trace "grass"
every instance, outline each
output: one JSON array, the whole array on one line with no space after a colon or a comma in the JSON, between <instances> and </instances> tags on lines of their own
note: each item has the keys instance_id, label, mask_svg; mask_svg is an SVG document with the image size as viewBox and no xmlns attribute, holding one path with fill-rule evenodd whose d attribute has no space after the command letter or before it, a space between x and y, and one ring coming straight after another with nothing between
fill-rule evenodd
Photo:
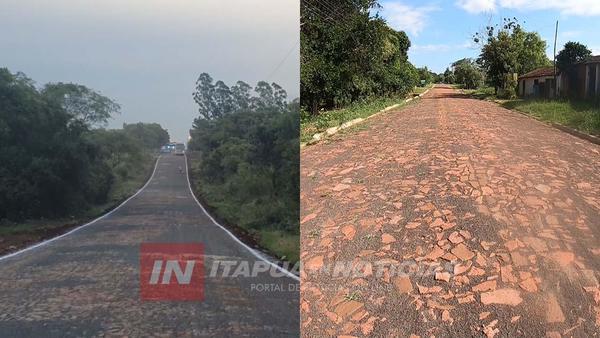
<instances>
[{"instance_id":1,"label":"grass","mask_svg":"<svg viewBox=\"0 0 600 338\"><path fill-rule=\"evenodd\" d=\"M296 264L300 259L299 255L300 251L300 240L299 235L292 234L278 230L270 230L267 229L263 230L258 230L257 234L258 236L258 242L260 246L266 248L272 252L276 253L282 260L286 260Z\"/></svg>"},{"instance_id":2,"label":"grass","mask_svg":"<svg viewBox=\"0 0 600 338\"><path fill-rule=\"evenodd\" d=\"M311 115L303 112L301 121L300 142L309 142L314 134L324 132L326 129L339 126L344 123L357 118L365 118L372 115L389 106L396 104L404 104L405 96L394 96L390 97L381 97L353 103L342 109L338 109L327 111L323 111L316 115ZM418 95L424 92L428 89L432 87L432 84L424 87L416 87L408 96Z\"/></svg>"},{"instance_id":3,"label":"grass","mask_svg":"<svg viewBox=\"0 0 600 338\"><path fill-rule=\"evenodd\" d=\"M344 296L344 299L347 301L357 301L361 299L360 293L357 291L355 291L351 293Z\"/></svg>"},{"instance_id":4,"label":"grass","mask_svg":"<svg viewBox=\"0 0 600 338\"><path fill-rule=\"evenodd\" d=\"M600 135L600 105L587 101L548 100L512 100L502 103L503 107L520 111L538 118L544 121L551 122L567 126L592 135Z\"/></svg>"},{"instance_id":5,"label":"grass","mask_svg":"<svg viewBox=\"0 0 600 338\"><path fill-rule=\"evenodd\" d=\"M434 85L426 85L428 86L419 87L415 87L412 92L412 94L416 94L417 95L421 94L432 87Z\"/></svg>"},{"instance_id":6,"label":"grass","mask_svg":"<svg viewBox=\"0 0 600 338\"><path fill-rule=\"evenodd\" d=\"M66 224L72 223L77 220L74 218L59 218L61 219L45 220L33 220L27 221L20 223L14 223L5 221L0 228L0 236L14 235L33 232L37 230L44 229L48 229L57 228Z\"/></svg>"},{"instance_id":7,"label":"grass","mask_svg":"<svg viewBox=\"0 0 600 338\"><path fill-rule=\"evenodd\" d=\"M117 175L113 186L105 203L99 205L95 205L77 215L53 219L48 219L30 220L18 223L8 222L0 227L0 236L25 234L39 232L48 229L58 228L70 225L74 226L85 223L105 213L119 205L127 198L135 193L148 179L154 166L155 156L147 156L147 161L144 161L140 170L133 171L131 176L126 179L122 179Z\"/></svg>"},{"instance_id":8,"label":"grass","mask_svg":"<svg viewBox=\"0 0 600 338\"><path fill-rule=\"evenodd\" d=\"M485 100L490 99L492 100L497 98L496 97L495 92L493 87L480 87L476 89L461 89L462 92L471 96L477 99Z\"/></svg>"},{"instance_id":9,"label":"grass","mask_svg":"<svg viewBox=\"0 0 600 338\"><path fill-rule=\"evenodd\" d=\"M461 89L463 93L467 94L478 99L492 100L498 103L505 108L519 111L538 118L543 121L555 123L573 128L586 133L594 135L600 135L600 106L596 103L589 101L554 100L540 99L523 99L501 100L497 99L495 95L493 87L481 87L477 89Z\"/></svg>"},{"instance_id":10,"label":"grass","mask_svg":"<svg viewBox=\"0 0 600 338\"><path fill-rule=\"evenodd\" d=\"M344 123L357 118L365 118L387 107L404 101L405 97L385 97L383 98L377 98L354 103L345 108L327 111L324 111L316 115L307 115L303 114L301 121L300 142L308 142L314 134L322 132L329 128L339 126Z\"/></svg>"}]
</instances>

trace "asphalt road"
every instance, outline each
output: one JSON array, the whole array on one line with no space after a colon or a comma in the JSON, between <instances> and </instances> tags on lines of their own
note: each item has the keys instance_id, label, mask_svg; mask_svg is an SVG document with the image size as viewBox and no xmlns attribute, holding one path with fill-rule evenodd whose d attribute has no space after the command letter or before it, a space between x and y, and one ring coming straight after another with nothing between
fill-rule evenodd
<instances>
[{"instance_id":1,"label":"asphalt road","mask_svg":"<svg viewBox=\"0 0 600 338\"><path fill-rule=\"evenodd\" d=\"M260 273L255 277L225 277L221 274L205 277L205 298L203 302L161 301L141 301L139 294L139 246L145 242L198 242L204 245L206 275L215 261L249 262L251 268L254 261L261 261L212 222L195 201L189 189L185 173L180 173L178 167L185 168L184 156L164 155L159 160L153 178L142 191L108 216L63 237L18 255L0 260L0 337L61 337L118 336L141 337L159 336L168 337L208 336L215 337L248 336L299 336L299 319L297 281L289 277L272 277L270 273Z\"/></svg>"},{"instance_id":2,"label":"asphalt road","mask_svg":"<svg viewBox=\"0 0 600 338\"><path fill-rule=\"evenodd\" d=\"M377 116L349 131L303 150L301 156L301 258L304 263L301 296L301 323L303 336L448 337L598 337L600 329L600 146L575 137L491 102L472 99L448 87L437 87L417 101L401 109ZM356 268L357 274L332 273L332 267L341 262Z\"/></svg>"}]
</instances>

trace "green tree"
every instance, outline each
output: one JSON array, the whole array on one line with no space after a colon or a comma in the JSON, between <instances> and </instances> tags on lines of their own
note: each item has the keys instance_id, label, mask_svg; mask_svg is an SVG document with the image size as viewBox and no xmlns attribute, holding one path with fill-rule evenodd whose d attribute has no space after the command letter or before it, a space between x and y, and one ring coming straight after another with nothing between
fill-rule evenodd
<instances>
[{"instance_id":1,"label":"green tree","mask_svg":"<svg viewBox=\"0 0 600 338\"><path fill-rule=\"evenodd\" d=\"M104 163L98 155L98 148L84 137L88 131L87 115L79 115L74 112L89 112L94 110L95 100L86 101L93 107L86 107L80 102L77 110L67 110L67 105L56 96L49 95L46 91L38 91L31 80L21 73L13 74L6 69L0 69L0 159L0 219L20 220L30 218L59 216L84 208L92 201L101 200L110 187L110 175L103 174ZM100 114L99 121L107 118Z\"/></svg>"},{"instance_id":2,"label":"green tree","mask_svg":"<svg viewBox=\"0 0 600 338\"><path fill-rule=\"evenodd\" d=\"M144 149L157 149L169 142L170 138L168 131L162 128L160 124L156 123L144 123L141 122L133 124L123 124L122 130L129 136L140 144Z\"/></svg>"},{"instance_id":3,"label":"green tree","mask_svg":"<svg viewBox=\"0 0 600 338\"><path fill-rule=\"evenodd\" d=\"M469 89L474 89L478 87L482 84L483 80L483 74L477 65L475 61L469 58L465 58L452 63L454 79L455 83L461 84L464 88Z\"/></svg>"},{"instance_id":4,"label":"green tree","mask_svg":"<svg viewBox=\"0 0 600 338\"><path fill-rule=\"evenodd\" d=\"M482 47L480 55L477 61L482 67L486 74L486 80L495 88L496 94L499 88L506 88L507 75L515 73L519 74L523 74L539 67L548 66L550 62L547 57L545 52L546 48L546 42L542 40L538 34L534 32L526 32L522 27L516 18L504 18L501 26L488 26L483 34L477 32L473 38L475 43L481 43Z\"/></svg>"},{"instance_id":5,"label":"green tree","mask_svg":"<svg viewBox=\"0 0 600 338\"><path fill-rule=\"evenodd\" d=\"M89 126L101 125L105 125L112 115L120 113L120 106L110 99L82 85L58 82L46 84L42 90L41 94L48 100L59 105L75 120Z\"/></svg>"},{"instance_id":6,"label":"green tree","mask_svg":"<svg viewBox=\"0 0 600 338\"><path fill-rule=\"evenodd\" d=\"M455 76L453 71L449 68L446 68L445 72L444 70L444 83L450 84L454 84L456 80L455 81Z\"/></svg>"},{"instance_id":7,"label":"green tree","mask_svg":"<svg viewBox=\"0 0 600 338\"><path fill-rule=\"evenodd\" d=\"M142 148L145 137L137 139L134 130L112 130L96 129L92 126L105 123L119 108L113 101L84 86L75 84L49 84L38 90L31 79L21 73L12 74L8 69L0 68L0 156L0 225L6 220L17 221L27 219L59 217L83 214L92 206L105 203L116 181L128 178L130 174L138 172L149 160ZM144 125L144 130L156 130L155 125Z\"/></svg>"},{"instance_id":8,"label":"green tree","mask_svg":"<svg viewBox=\"0 0 600 338\"><path fill-rule=\"evenodd\" d=\"M206 73L202 73L196 82L196 89L193 95L193 100L197 103L199 112L201 117L208 120L214 117L220 117L220 115L216 108L215 97L214 99L215 86L212 77Z\"/></svg>"},{"instance_id":9,"label":"green tree","mask_svg":"<svg viewBox=\"0 0 600 338\"><path fill-rule=\"evenodd\" d=\"M235 86L232 86L231 91L233 100L236 108L239 109L249 109L252 88L250 85L242 81L238 81Z\"/></svg>"},{"instance_id":10,"label":"green tree","mask_svg":"<svg viewBox=\"0 0 600 338\"><path fill-rule=\"evenodd\" d=\"M569 82L569 86L575 87L578 81L578 75L575 68L575 64L584 60L592 56L592 52L588 49L586 45L576 42L569 41L565 44L563 49L557 54L556 59L556 64L560 71L567 75L567 78Z\"/></svg>"},{"instance_id":11,"label":"green tree","mask_svg":"<svg viewBox=\"0 0 600 338\"><path fill-rule=\"evenodd\" d=\"M188 148L202 156L193 169L195 181L210 205L215 208L218 215L227 221L247 229L276 229L298 234L298 210L299 180L298 166L299 162L299 101L287 102L287 94L281 86L260 81L252 92L248 85L240 81L231 89L231 97L236 104L233 110L218 117L214 116L207 118L202 114L195 119ZM197 92L197 96L216 102L217 110L223 111L222 105L228 105L228 100L216 99L210 97L218 94L214 92Z\"/></svg>"},{"instance_id":12,"label":"green tree","mask_svg":"<svg viewBox=\"0 0 600 338\"><path fill-rule=\"evenodd\" d=\"M405 94L416 85L418 78L413 66L407 60L407 51L411 44L406 34L391 29L379 15L372 15L371 11L379 7L377 0L359 0L355 1L339 0L325 1L315 0L301 0L301 104L306 111L315 114L322 108L327 109L344 106L350 103L373 96Z\"/></svg>"},{"instance_id":13,"label":"green tree","mask_svg":"<svg viewBox=\"0 0 600 338\"><path fill-rule=\"evenodd\" d=\"M434 79L435 83L445 83L445 77L444 73L438 73L440 74L435 74L435 75Z\"/></svg>"},{"instance_id":14,"label":"green tree","mask_svg":"<svg viewBox=\"0 0 600 338\"><path fill-rule=\"evenodd\" d=\"M429 84L433 82L434 78L434 77L431 71L430 71L426 66L421 68L417 68L417 71L419 75L419 80L421 84Z\"/></svg>"},{"instance_id":15,"label":"green tree","mask_svg":"<svg viewBox=\"0 0 600 338\"><path fill-rule=\"evenodd\" d=\"M538 32L529 32L521 31L513 37L518 45L517 62L517 74L524 74L541 67L552 66L552 61L548 58L546 53L547 45L546 41L542 39Z\"/></svg>"},{"instance_id":16,"label":"green tree","mask_svg":"<svg viewBox=\"0 0 600 338\"><path fill-rule=\"evenodd\" d=\"M576 42L569 41L565 44L563 49L557 54L556 59L557 67L562 71L566 71L570 69L573 65L586 59L592 56L592 52L588 49L586 45Z\"/></svg>"}]
</instances>

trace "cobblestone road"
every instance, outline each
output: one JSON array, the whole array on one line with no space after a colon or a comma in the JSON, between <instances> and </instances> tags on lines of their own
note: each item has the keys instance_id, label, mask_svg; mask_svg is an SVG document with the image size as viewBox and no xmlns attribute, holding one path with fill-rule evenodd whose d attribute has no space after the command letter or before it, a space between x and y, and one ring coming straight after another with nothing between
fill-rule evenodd
<instances>
[{"instance_id":1,"label":"cobblestone road","mask_svg":"<svg viewBox=\"0 0 600 338\"><path fill-rule=\"evenodd\" d=\"M301 203L302 259L305 265L301 291L301 324L303 336L351 336L492 337L594 337L600 333L600 147L488 102L470 99L449 88L437 87L421 100L401 110L378 116L356 130L303 150L301 169ZM336 271L333 267L346 262L355 269L348 275L342 267Z\"/></svg>"},{"instance_id":2,"label":"cobblestone road","mask_svg":"<svg viewBox=\"0 0 600 338\"><path fill-rule=\"evenodd\" d=\"M168 337L295 336L299 336L298 294L295 280L286 277L274 278L267 273L259 273L255 278L237 277L225 277L219 273L210 278L209 270L215 261L229 261L237 263L231 269L237 269L244 261L251 267L256 258L210 221L193 199L184 173L180 173L178 167L186 167L182 156L167 155L160 158L154 177L144 190L111 215L91 225L46 245L0 262L0 337ZM204 244L205 286L205 298L204 302L141 301L139 297L139 245L143 242L199 242ZM267 291L257 286L278 285Z\"/></svg>"}]
</instances>

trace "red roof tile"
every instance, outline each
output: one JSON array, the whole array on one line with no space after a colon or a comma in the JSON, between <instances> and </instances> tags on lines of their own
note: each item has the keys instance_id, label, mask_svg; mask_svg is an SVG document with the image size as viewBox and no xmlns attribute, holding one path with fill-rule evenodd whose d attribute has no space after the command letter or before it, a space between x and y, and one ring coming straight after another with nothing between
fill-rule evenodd
<instances>
[{"instance_id":1,"label":"red roof tile","mask_svg":"<svg viewBox=\"0 0 600 338\"><path fill-rule=\"evenodd\" d=\"M520 79L523 78L546 77L554 76L554 68L552 67L542 67L529 72L523 75L519 76Z\"/></svg>"}]
</instances>

